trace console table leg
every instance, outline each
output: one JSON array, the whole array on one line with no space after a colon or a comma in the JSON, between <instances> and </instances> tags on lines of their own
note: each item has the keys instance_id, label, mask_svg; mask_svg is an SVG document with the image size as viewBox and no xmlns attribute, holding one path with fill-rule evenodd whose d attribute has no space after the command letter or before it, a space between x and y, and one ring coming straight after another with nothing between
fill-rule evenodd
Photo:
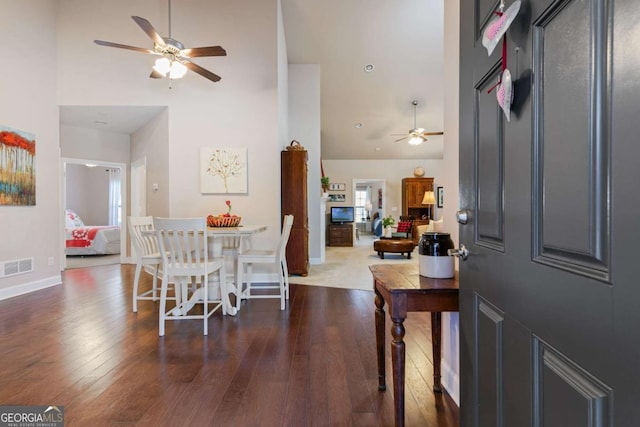
<instances>
[{"instance_id":1,"label":"console table leg","mask_svg":"<svg viewBox=\"0 0 640 427\"><path fill-rule=\"evenodd\" d=\"M394 397L395 427L404 427L404 410L405 376L405 344L403 340L405 333L405 329L403 323L405 318L392 318L393 325L391 329L392 335L392 341L391 345L392 351L393 378L394 388Z\"/></svg>"},{"instance_id":2,"label":"console table leg","mask_svg":"<svg viewBox=\"0 0 640 427\"><path fill-rule=\"evenodd\" d=\"M432 343L433 362L434 372L433 391L441 393L442 392L441 379L441 312L431 312L431 321Z\"/></svg>"},{"instance_id":3,"label":"console table leg","mask_svg":"<svg viewBox=\"0 0 640 427\"><path fill-rule=\"evenodd\" d=\"M376 309L375 316L376 338L377 357L379 382L378 389L383 391L386 390L385 357L385 317L384 306L385 302L381 295L375 289L375 301Z\"/></svg>"}]
</instances>

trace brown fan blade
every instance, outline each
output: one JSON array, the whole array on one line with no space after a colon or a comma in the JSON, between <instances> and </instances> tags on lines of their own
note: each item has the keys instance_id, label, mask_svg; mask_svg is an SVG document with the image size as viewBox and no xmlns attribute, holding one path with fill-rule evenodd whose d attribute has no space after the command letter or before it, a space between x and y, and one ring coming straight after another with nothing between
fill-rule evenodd
<instances>
[{"instance_id":1,"label":"brown fan blade","mask_svg":"<svg viewBox=\"0 0 640 427\"><path fill-rule=\"evenodd\" d=\"M220 81L221 77L207 70L192 62L188 61L184 61L184 65L191 70L212 81L215 82Z\"/></svg>"},{"instance_id":2,"label":"brown fan blade","mask_svg":"<svg viewBox=\"0 0 640 427\"><path fill-rule=\"evenodd\" d=\"M226 51L220 46L211 46L207 47L202 47L190 48L184 49L180 51L180 56L188 58L196 57L219 56L226 56Z\"/></svg>"},{"instance_id":3,"label":"brown fan blade","mask_svg":"<svg viewBox=\"0 0 640 427\"><path fill-rule=\"evenodd\" d=\"M443 135L445 133L443 132L423 132L422 135L425 136L439 135Z\"/></svg>"},{"instance_id":4,"label":"brown fan blade","mask_svg":"<svg viewBox=\"0 0 640 427\"><path fill-rule=\"evenodd\" d=\"M396 140L393 142L399 142L408 138L408 136L406 136L404 137Z\"/></svg>"},{"instance_id":5,"label":"brown fan blade","mask_svg":"<svg viewBox=\"0 0 640 427\"><path fill-rule=\"evenodd\" d=\"M149 77L152 78L156 79L160 79L165 77L165 75L159 72L154 69L153 69Z\"/></svg>"},{"instance_id":6,"label":"brown fan blade","mask_svg":"<svg viewBox=\"0 0 640 427\"><path fill-rule=\"evenodd\" d=\"M116 43L106 41L98 40L94 40L94 43L103 46L119 48L131 50L141 52L143 53L156 54L156 52L152 50L149 49L132 46Z\"/></svg>"},{"instance_id":7,"label":"brown fan blade","mask_svg":"<svg viewBox=\"0 0 640 427\"><path fill-rule=\"evenodd\" d=\"M160 36L149 21L144 18L137 16L132 16L132 18L141 28L154 42L156 44L161 46L165 46L165 43L161 36Z\"/></svg>"}]
</instances>

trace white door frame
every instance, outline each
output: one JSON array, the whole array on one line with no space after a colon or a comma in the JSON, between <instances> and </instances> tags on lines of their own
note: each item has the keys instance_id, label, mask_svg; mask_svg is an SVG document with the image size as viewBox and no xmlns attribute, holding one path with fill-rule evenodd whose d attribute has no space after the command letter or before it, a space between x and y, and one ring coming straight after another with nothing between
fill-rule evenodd
<instances>
[{"instance_id":1,"label":"white door frame","mask_svg":"<svg viewBox=\"0 0 640 427\"><path fill-rule=\"evenodd\" d=\"M91 159L81 159L61 157L61 186L61 208L66 208L67 195L66 188L66 166L69 164L78 164L82 165L89 164L94 164L101 167L119 168L121 172L121 176L122 220L120 234L120 262L122 263L126 256L126 232L127 224L126 220L128 211L127 206L127 165L124 163L110 162ZM62 238L61 252L60 258L62 270L66 269L65 240L65 214L62 212L61 231Z\"/></svg>"}]
</instances>

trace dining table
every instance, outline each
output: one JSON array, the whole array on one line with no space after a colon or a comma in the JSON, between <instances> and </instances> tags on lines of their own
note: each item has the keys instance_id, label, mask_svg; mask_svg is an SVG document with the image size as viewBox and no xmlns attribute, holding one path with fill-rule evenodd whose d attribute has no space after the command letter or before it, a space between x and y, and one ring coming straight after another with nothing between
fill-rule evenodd
<instances>
[{"instance_id":1,"label":"dining table","mask_svg":"<svg viewBox=\"0 0 640 427\"><path fill-rule=\"evenodd\" d=\"M210 278L210 287L221 290L221 298L226 309L226 313L230 315L236 315L237 311L236 307L232 305L229 298L229 294L234 294L238 299L242 284L237 282L237 258L239 253L251 249L253 235L267 230L267 225L253 225L250 224L233 227L207 227L208 245L209 254L215 258L224 257L226 269L229 273L226 278L226 292L223 292L216 277Z\"/></svg>"},{"instance_id":2,"label":"dining table","mask_svg":"<svg viewBox=\"0 0 640 427\"><path fill-rule=\"evenodd\" d=\"M267 230L267 225L241 225L234 227L207 227L208 252L211 258L225 258L225 270L230 272L225 277L225 290L220 285L219 278L212 274L209 280L209 296L219 296L225 309L225 313L233 316L237 315L237 309L230 301L229 294L233 293L237 298L241 290L242 284L237 284L237 258L238 254L251 248L251 239L253 235ZM171 313L175 316L186 315L198 301L202 301L204 292L202 288L197 288L182 309L175 308ZM157 234L152 230L144 232L150 234Z\"/></svg>"}]
</instances>

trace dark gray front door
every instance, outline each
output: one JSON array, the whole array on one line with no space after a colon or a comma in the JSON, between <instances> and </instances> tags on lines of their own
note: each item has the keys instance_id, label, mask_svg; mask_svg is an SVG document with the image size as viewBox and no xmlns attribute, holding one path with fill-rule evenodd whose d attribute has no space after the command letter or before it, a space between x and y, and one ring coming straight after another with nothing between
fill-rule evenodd
<instances>
[{"instance_id":1,"label":"dark gray front door","mask_svg":"<svg viewBox=\"0 0 640 427\"><path fill-rule=\"evenodd\" d=\"M481 42L483 29L497 8L496 0L461 0L460 115L460 208L469 209L471 220L460 228L460 240L469 250L469 258L460 264L461 306L461 425L491 427L558 426L639 426L640 422L640 259L636 246L640 239L640 137L640 2L636 0L523 0L520 12L507 33L507 65L513 77L515 90L510 123L499 108L494 91L487 92L497 81L501 71L501 43L489 57Z\"/></svg>"}]
</instances>

